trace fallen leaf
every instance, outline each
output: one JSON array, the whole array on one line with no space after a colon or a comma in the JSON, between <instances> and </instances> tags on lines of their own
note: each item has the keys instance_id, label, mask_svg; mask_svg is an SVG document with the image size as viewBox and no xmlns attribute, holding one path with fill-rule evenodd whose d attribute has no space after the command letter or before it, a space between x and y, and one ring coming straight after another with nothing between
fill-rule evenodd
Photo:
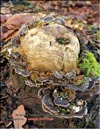
<instances>
[{"instance_id":1,"label":"fallen leaf","mask_svg":"<svg viewBox=\"0 0 100 129\"><path fill-rule=\"evenodd\" d=\"M14 128L17 129L23 129L23 127L22 126L26 123L27 119L25 116L25 110L23 105L20 105L20 107L19 105L17 109L13 111L12 115L14 124Z\"/></svg>"}]
</instances>

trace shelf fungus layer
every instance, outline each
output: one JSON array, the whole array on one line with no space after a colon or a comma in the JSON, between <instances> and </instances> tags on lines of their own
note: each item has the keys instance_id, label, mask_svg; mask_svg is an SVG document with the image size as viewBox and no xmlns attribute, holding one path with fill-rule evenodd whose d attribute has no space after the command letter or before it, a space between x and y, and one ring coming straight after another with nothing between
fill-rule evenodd
<instances>
[{"instance_id":1,"label":"shelf fungus layer","mask_svg":"<svg viewBox=\"0 0 100 129\"><path fill-rule=\"evenodd\" d=\"M49 113L50 114L60 118L81 118L85 115L87 114L87 105L86 101L85 101L81 99L76 98L75 91L73 91L73 90L69 88L69 89L64 87L60 87L55 89L54 90L49 87L45 88L41 88L38 92L38 96L41 100L42 104L42 107L44 111ZM65 92L62 91L64 90Z\"/></svg>"},{"instance_id":2,"label":"shelf fungus layer","mask_svg":"<svg viewBox=\"0 0 100 129\"><path fill-rule=\"evenodd\" d=\"M81 83L77 85L73 84L67 84L67 82L64 83L63 78L62 81L63 81L62 84L55 83L55 85L54 87L50 86L40 88L38 91L38 98L41 100L42 106L43 111L47 112L52 115L56 117L63 118L81 118L85 116L87 114L88 110L87 104L88 100L92 98L94 96L99 94L99 88L100 78L96 77L92 77L92 78L87 77L85 78L84 78ZM68 72L66 77L68 78L72 76L67 76L70 75L74 72L70 72L69 74ZM57 78L59 77L57 76L56 76ZM60 80L61 82L61 79Z\"/></svg>"}]
</instances>

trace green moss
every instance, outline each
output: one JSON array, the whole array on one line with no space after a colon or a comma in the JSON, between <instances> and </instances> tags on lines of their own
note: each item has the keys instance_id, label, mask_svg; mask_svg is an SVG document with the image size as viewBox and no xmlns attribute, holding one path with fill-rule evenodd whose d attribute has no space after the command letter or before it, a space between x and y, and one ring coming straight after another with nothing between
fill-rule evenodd
<instances>
[{"instance_id":1,"label":"green moss","mask_svg":"<svg viewBox=\"0 0 100 129\"><path fill-rule=\"evenodd\" d=\"M79 63L79 68L83 70L84 71L86 76L92 75L99 76L100 76L100 66L96 59L97 58L95 58L93 53L88 51L85 51L83 55L84 55L81 60L82 63Z\"/></svg>"}]
</instances>

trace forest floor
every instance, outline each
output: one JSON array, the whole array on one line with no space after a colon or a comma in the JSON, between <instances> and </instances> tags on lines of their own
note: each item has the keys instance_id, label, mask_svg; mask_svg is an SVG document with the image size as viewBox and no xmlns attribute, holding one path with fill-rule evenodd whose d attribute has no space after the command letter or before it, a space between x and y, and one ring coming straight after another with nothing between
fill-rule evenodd
<instances>
[{"instance_id":1,"label":"forest floor","mask_svg":"<svg viewBox=\"0 0 100 129\"><path fill-rule=\"evenodd\" d=\"M43 17L50 14L52 16L58 15L59 16L64 16L66 20L66 25L70 27L75 30L81 31L84 38L83 37L81 42L86 42L86 44L89 50L94 53L95 57L99 63L100 52L100 5L99 0L63 0L59 1L55 0L49 1L45 0L45 1L23 0L1 0L1 26L0 31L1 29L1 40L0 49L5 44L13 37L23 24L27 23L35 19L40 19L38 18ZM88 102L89 111L87 115L81 119L77 118L67 119L61 118L63 119L56 118L54 117L46 118L43 120L27 120L26 124L22 127L26 129L33 128L31 129L46 128L95 128L99 128L100 126L100 122L98 114L99 110L99 98L97 94L92 100ZM11 129L14 127L14 123L12 119L12 112L17 108L15 104L14 106L16 100L12 97L15 93L14 89L9 89L5 83L5 80L7 80L9 75L9 66L6 61L2 63L2 61L0 61L0 65L1 73L3 75L0 75L1 79L0 94L1 98L0 99L1 105L0 103L1 114L0 123L0 127L5 129L7 128ZM93 46L94 42L98 45L98 50L94 50ZM29 98L25 103L29 103L30 106L31 101ZM26 112L32 114L30 113L32 112L27 110ZM90 45L87 45L89 41Z\"/></svg>"}]
</instances>

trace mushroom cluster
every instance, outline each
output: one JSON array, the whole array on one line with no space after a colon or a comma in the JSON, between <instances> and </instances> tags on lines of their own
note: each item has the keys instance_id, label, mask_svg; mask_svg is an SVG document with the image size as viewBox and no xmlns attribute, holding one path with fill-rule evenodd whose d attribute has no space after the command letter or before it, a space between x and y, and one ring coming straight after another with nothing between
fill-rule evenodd
<instances>
[{"instance_id":1,"label":"mushroom cluster","mask_svg":"<svg viewBox=\"0 0 100 129\"><path fill-rule=\"evenodd\" d=\"M67 87L58 87L54 89L52 89L49 87L45 88L41 88L38 93L38 97L40 98L42 103L42 107L44 111L50 113L51 115L55 115L56 117L63 118L72 118L74 117L81 118L85 115L87 114L87 105L86 101L84 101L81 99L76 98L76 92L73 90Z\"/></svg>"},{"instance_id":2,"label":"mushroom cluster","mask_svg":"<svg viewBox=\"0 0 100 129\"><path fill-rule=\"evenodd\" d=\"M75 79L75 72L70 72L63 76L63 75L61 76L57 71L56 74L57 75L56 77L54 73L55 80L54 78L54 80L49 87L44 87L40 88L38 92L38 96L41 101L43 110L46 112L48 112L50 114L60 118L81 118L85 115L86 115L88 111L87 104L87 100L93 96L100 93L99 89L98 84L99 84L100 78L97 77L89 78L88 77L83 79L84 81L82 82L81 80L80 84L76 85L74 83L69 85L68 80L73 79ZM50 82L46 83L49 84L50 84ZM54 87L52 86L53 84L54 86ZM62 78L57 78L60 77ZM60 79L60 83L59 81Z\"/></svg>"},{"instance_id":3,"label":"mushroom cluster","mask_svg":"<svg viewBox=\"0 0 100 129\"><path fill-rule=\"evenodd\" d=\"M73 30L65 26L65 22L63 18L61 17L52 17L48 16L48 17L41 18L40 20L34 21L22 26L19 31L19 33L16 37L12 38L7 49L6 57L8 59L12 69L14 69L14 72L22 76L24 81L25 85L32 87L40 88L38 92L38 96L41 101L42 105L42 107L44 111L61 118L71 118L76 117L80 118L87 114L87 104L86 99L84 99L85 94L91 97L94 93L94 89L92 93L92 89L94 88L94 85L91 85L91 80L90 78L86 81L79 84L81 86L77 86L73 84L70 84L70 80L74 80L76 76L76 74L75 70L77 66L77 62L80 51L80 46L79 41L76 34L75 34ZM92 84L99 79L97 77ZM2 54L5 50L5 47L2 51ZM99 90L95 89L95 93Z\"/></svg>"},{"instance_id":4,"label":"mushroom cluster","mask_svg":"<svg viewBox=\"0 0 100 129\"><path fill-rule=\"evenodd\" d=\"M55 70L59 71L68 72L76 68L77 64L78 55L80 51L80 47L78 39L74 32L70 29L65 26L64 23L64 19L60 18L45 17L47 18L42 18L41 20L27 24L22 26L17 37L13 38L11 43L12 45L13 46L8 49L8 52L12 58L11 61L14 66L14 63L16 68L17 73L21 73L23 77L23 72L21 68L25 67L26 70L31 71L48 72L52 72ZM21 70L20 71L20 72L17 71Z\"/></svg>"}]
</instances>

